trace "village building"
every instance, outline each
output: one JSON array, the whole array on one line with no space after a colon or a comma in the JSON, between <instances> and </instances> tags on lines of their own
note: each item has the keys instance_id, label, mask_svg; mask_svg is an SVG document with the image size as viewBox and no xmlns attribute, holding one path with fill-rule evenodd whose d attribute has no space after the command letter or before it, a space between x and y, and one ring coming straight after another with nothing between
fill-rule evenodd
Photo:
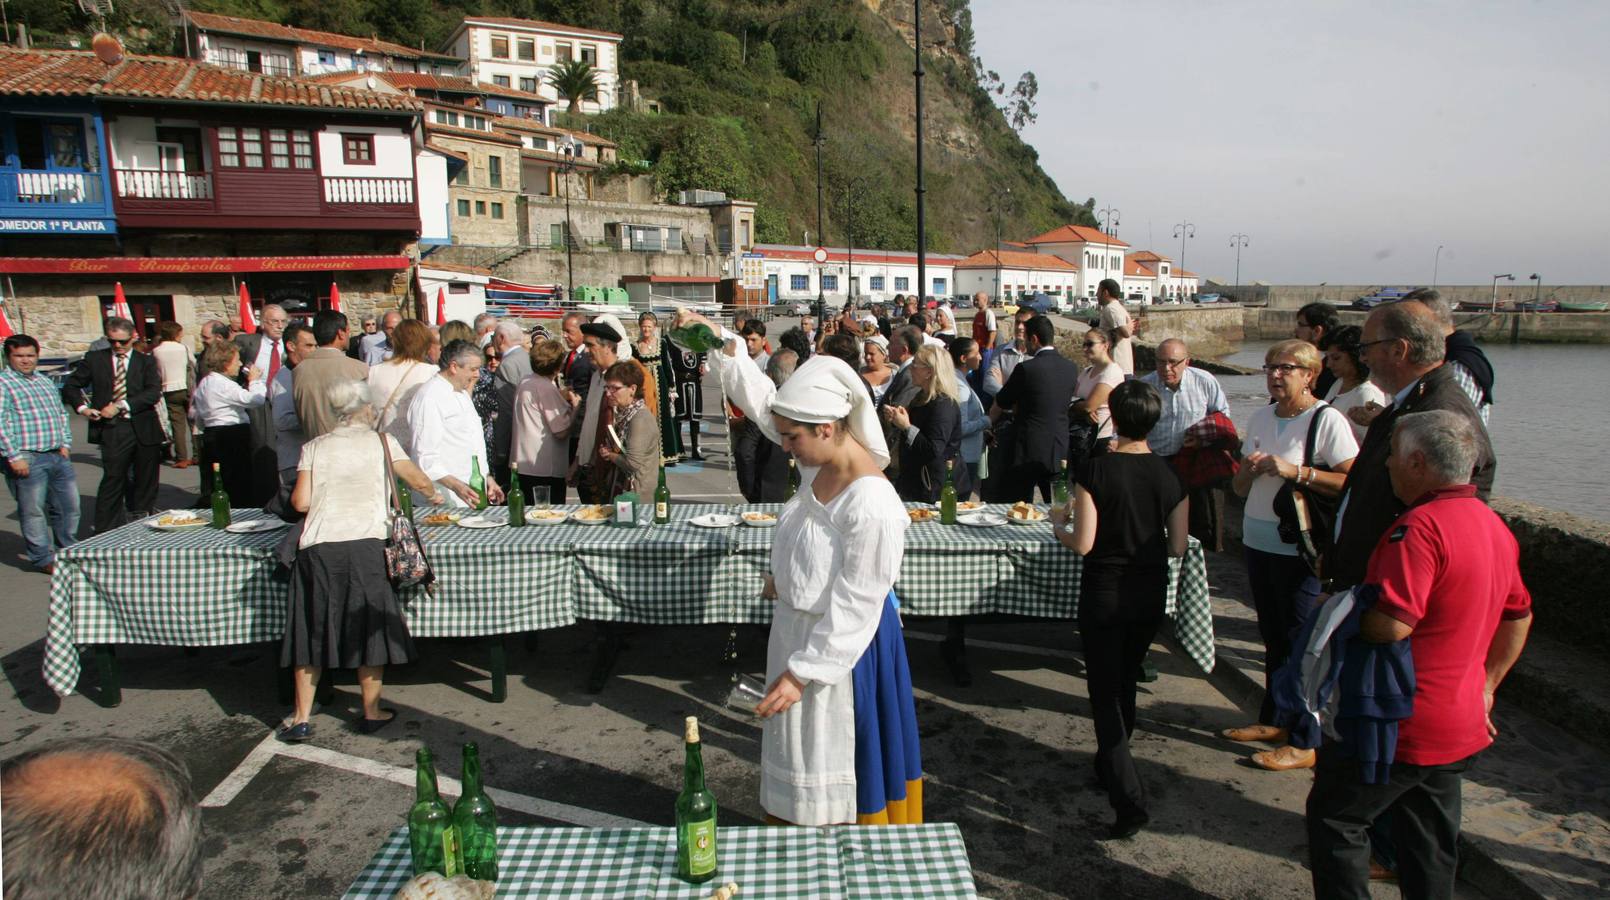
<instances>
[{"instance_id":1,"label":"village building","mask_svg":"<svg viewBox=\"0 0 1610 900\"><path fill-rule=\"evenodd\" d=\"M1009 303L1015 303L1039 293L1047 294L1059 305L1079 296L1079 266L1059 257L1027 251L983 250L955 263L956 295L966 298L980 291Z\"/></svg>"},{"instance_id":2,"label":"village building","mask_svg":"<svg viewBox=\"0 0 1610 900\"><path fill-rule=\"evenodd\" d=\"M841 247L825 248L828 260L822 264L814 262L814 247L792 245L761 244L753 247L753 254L758 258L757 285L769 303L793 303L815 301L819 292L830 305L838 306L852 299L862 305L888 301L897 295L909 295L917 292L917 257L914 251L867 250ZM951 299L956 291L956 265L964 260L959 255L929 252L926 256L927 296L942 299Z\"/></svg>"},{"instance_id":3,"label":"village building","mask_svg":"<svg viewBox=\"0 0 1610 900\"><path fill-rule=\"evenodd\" d=\"M339 72L405 72L444 75L458 74L463 70L462 58L385 41L294 27L260 20L186 10L182 15L184 53L191 59L213 65L281 77L302 77Z\"/></svg>"},{"instance_id":4,"label":"village building","mask_svg":"<svg viewBox=\"0 0 1610 900\"><path fill-rule=\"evenodd\" d=\"M476 16L463 19L446 41L447 52L465 60L471 80L519 90L558 103L561 99L547 76L555 65L576 60L589 64L597 74L598 99L579 103L581 113L596 114L618 106L620 34L528 19Z\"/></svg>"}]
</instances>

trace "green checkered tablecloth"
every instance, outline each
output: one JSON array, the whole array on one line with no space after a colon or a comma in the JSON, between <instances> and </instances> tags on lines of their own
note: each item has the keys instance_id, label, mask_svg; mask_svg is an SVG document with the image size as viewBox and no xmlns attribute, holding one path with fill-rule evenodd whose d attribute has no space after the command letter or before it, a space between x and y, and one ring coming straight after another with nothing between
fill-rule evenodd
<instances>
[{"instance_id":1,"label":"green checkered tablecloth","mask_svg":"<svg viewBox=\"0 0 1610 900\"><path fill-rule=\"evenodd\" d=\"M653 624L768 623L773 605L759 597L774 529L747 526L706 530L687 524L695 515L732 509L713 505L677 505L669 525L636 528L570 525L483 529L420 526L438 580L433 593L405 591L405 614L414 637L482 637L566 626L582 619ZM64 697L75 689L80 673L78 646L101 644L211 646L278 640L284 629L286 586L274 577L274 551L283 531L238 535L207 528L165 533L135 522L60 551L52 584L43 673L48 684ZM896 590L906 614L922 616L1001 614L1070 619L1076 616L1081 559L1057 543L1048 524L970 528L929 521L908 528L905 560ZM1179 640L1203 671L1211 671L1215 654L1203 551L1193 539L1187 556L1176 563L1167 604ZM237 510L235 521L264 517L258 510ZM780 505L743 506L776 513Z\"/></svg>"},{"instance_id":2,"label":"green checkered tablecloth","mask_svg":"<svg viewBox=\"0 0 1610 900\"><path fill-rule=\"evenodd\" d=\"M499 829L499 874L498 897L630 900L657 898L705 900L723 883L737 882L742 900L808 900L970 898L977 896L961 832L953 822L908 826L807 828L803 827L723 827L718 834L720 865L716 879L701 885L688 885L675 877L675 832L669 828L592 829L515 827ZM389 900L412 876L406 827L395 831L345 894L344 900Z\"/></svg>"}]
</instances>

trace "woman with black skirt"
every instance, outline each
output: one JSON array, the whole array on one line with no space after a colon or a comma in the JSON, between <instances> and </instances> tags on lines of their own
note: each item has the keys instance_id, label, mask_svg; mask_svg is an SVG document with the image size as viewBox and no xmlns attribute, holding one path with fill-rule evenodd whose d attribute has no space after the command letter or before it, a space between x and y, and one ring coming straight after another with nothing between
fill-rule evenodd
<instances>
[{"instance_id":1,"label":"woman with black skirt","mask_svg":"<svg viewBox=\"0 0 1610 900\"><path fill-rule=\"evenodd\" d=\"M1117 839L1134 836L1149 820L1144 793L1128 745L1136 719L1136 681L1142 661L1163 618L1169 575L1169 559L1186 553L1188 534L1188 503L1184 487L1171 465L1150 451L1145 437L1160 417L1162 400L1150 384L1131 380L1113 389L1108 399L1116 434L1108 453L1089 459L1077 475L1070 522L1069 509L1054 507L1051 518L1058 541L1084 558L1077 621L1085 658L1087 685L1098 744L1095 762L1096 774L1118 816L1109 834Z\"/></svg>"},{"instance_id":2,"label":"woman with black skirt","mask_svg":"<svg viewBox=\"0 0 1610 900\"><path fill-rule=\"evenodd\" d=\"M251 460L252 456L252 430L248 410L264 405L267 397L267 380L254 365L247 370L248 387L242 388L237 381L242 365L239 346L229 341L218 341L209 345L202 356L203 377L192 398L191 414L201 429L202 459L219 465L219 475L233 507L240 508L259 505L253 491Z\"/></svg>"},{"instance_id":3,"label":"woman with black skirt","mask_svg":"<svg viewBox=\"0 0 1610 900\"><path fill-rule=\"evenodd\" d=\"M291 578L281 665L295 667L295 712L292 722L278 734L286 742L304 742L314 734L310 716L316 684L323 668L357 668L364 714L356 729L368 735L391 723L396 713L379 707L384 665L410 662L416 653L384 560L388 497L394 475L437 505L444 500L437 486L406 456L392 436L374 431L375 415L365 381L341 381L330 386L327 401L341 425L304 445L290 505L306 515Z\"/></svg>"}]
</instances>

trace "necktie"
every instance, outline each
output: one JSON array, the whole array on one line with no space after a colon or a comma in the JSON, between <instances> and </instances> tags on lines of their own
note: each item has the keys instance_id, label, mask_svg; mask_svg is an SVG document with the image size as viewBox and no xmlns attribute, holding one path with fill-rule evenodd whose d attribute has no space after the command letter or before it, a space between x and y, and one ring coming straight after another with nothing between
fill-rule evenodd
<instances>
[{"instance_id":1,"label":"necktie","mask_svg":"<svg viewBox=\"0 0 1610 900\"><path fill-rule=\"evenodd\" d=\"M114 362L114 374L112 390L112 403L121 404L126 398L126 354L116 354Z\"/></svg>"},{"instance_id":2,"label":"necktie","mask_svg":"<svg viewBox=\"0 0 1610 900\"><path fill-rule=\"evenodd\" d=\"M281 365L281 356L280 352L279 341L271 339L271 352L268 369L267 378L269 383L272 383Z\"/></svg>"},{"instance_id":3,"label":"necktie","mask_svg":"<svg viewBox=\"0 0 1610 900\"><path fill-rule=\"evenodd\" d=\"M567 356L564 366L564 374L568 377L576 355L576 350L572 349Z\"/></svg>"}]
</instances>

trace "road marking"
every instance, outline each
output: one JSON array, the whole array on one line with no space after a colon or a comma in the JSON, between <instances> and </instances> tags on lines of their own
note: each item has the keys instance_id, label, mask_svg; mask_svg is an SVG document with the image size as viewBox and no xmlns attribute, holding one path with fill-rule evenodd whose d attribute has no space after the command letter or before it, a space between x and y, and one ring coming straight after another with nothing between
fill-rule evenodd
<instances>
[{"instance_id":1,"label":"road marking","mask_svg":"<svg viewBox=\"0 0 1610 900\"><path fill-rule=\"evenodd\" d=\"M282 744L271 732L201 803L201 807L214 808L227 806L276 755L292 758L407 786L415 785L415 771L411 769L308 744ZM500 789L488 787L486 791L498 807L584 827L642 827L650 823ZM439 792L445 797L457 797L462 789L459 780L443 776L438 779Z\"/></svg>"}]
</instances>

